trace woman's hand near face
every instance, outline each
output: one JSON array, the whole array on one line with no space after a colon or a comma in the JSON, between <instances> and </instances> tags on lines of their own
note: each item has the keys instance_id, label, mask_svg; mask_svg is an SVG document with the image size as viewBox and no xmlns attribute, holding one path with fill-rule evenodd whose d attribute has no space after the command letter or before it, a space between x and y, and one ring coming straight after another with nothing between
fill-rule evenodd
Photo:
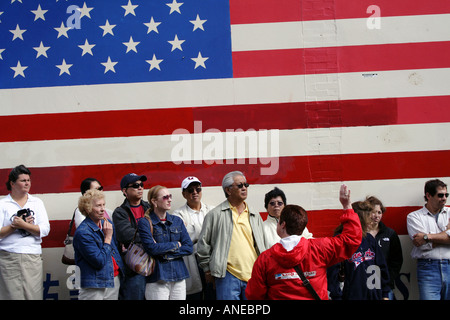
<instances>
[{"instance_id":1,"label":"woman's hand near face","mask_svg":"<svg viewBox=\"0 0 450 320\"><path fill-rule=\"evenodd\" d=\"M103 225L103 231L105 238L104 243L106 243L111 244L113 232L113 227L111 223L106 219L105 218Z\"/></svg>"}]
</instances>

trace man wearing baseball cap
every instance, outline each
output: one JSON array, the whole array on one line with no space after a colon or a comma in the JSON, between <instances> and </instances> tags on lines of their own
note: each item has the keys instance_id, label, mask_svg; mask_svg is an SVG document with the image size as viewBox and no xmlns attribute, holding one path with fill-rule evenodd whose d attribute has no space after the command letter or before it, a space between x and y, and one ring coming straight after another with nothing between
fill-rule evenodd
<instances>
[{"instance_id":1,"label":"man wearing baseball cap","mask_svg":"<svg viewBox=\"0 0 450 320\"><path fill-rule=\"evenodd\" d=\"M149 203L143 200L144 183L148 178L144 175L138 175L134 173L129 173L123 177L120 183L120 187L125 198L124 202L113 211L113 220L116 231L117 239L126 249L133 240L137 226L137 221L144 216L146 210L150 208ZM125 278L121 286L120 299L127 300L144 300L145 286L146 286L145 277L134 272L125 265ZM135 241L140 242L139 234L137 232Z\"/></svg>"},{"instance_id":2,"label":"man wearing baseball cap","mask_svg":"<svg viewBox=\"0 0 450 320\"><path fill-rule=\"evenodd\" d=\"M185 224L186 228L193 243L193 252L191 255L183 257L191 278L186 279L186 293L189 299L215 299L215 294L211 285L210 287L206 287L203 270L199 269L196 256L198 238L203 225L204 217L213 207L205 204L201 201L202 197L202 186L201 182L197 177L189 176L184 179L181 184L182 195L186 199L186 203L182 206L174 211L173 214L182 218Z\"/></svg>"}]
</instances>

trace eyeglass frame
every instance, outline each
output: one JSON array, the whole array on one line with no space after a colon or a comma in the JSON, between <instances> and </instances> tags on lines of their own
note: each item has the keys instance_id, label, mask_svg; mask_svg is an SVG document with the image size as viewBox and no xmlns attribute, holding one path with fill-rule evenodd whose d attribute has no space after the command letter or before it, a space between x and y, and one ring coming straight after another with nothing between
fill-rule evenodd
<instances>
[{"instance_id":1,"label":"eyeglass frame","mask_svg":"<svg viewBox=\"0 0 450 320\"><path fill-rule=\"evenodd\" d=\"M183 191L185 191L191 194L195 192L193 191L197 191L197 193L198 193L202 192L202 188L201 186L193 187L195 186L190 186L187 188L183 189Z\"/></svg>"},{"instance_id":2,"label":"eyeglass frame","mask_svg":"<svg viewBox=\"0 0 450 320\"><path fill-rule=\"evenodd\" d=\"M245 186L247 188L249 187L249 183L246 182L244 183L241 182L239 185L237 185L233 183L230 187L235 186L239 189L241 189Z\"/></svg>"},{"instance_id":3,"label":"eyeglass frame","mask_svg":"<svg viewBox=\"0 0 450 320\"><path fill-rule=\"evenodd\" d=\"M131 185L127 185L126 188L126 189L131 188L135 189L139 189L139 187L143 187L142 188L144 187L144 183L143 182L139 183L136 182Z\"/></svg>"},{"instance_id":4,"label":"eyeglass frame","mask_svg":"<svg viewBox=\"0 0 450 320\"><path fill-rule=\"evenodd\" d=\"M172 194L168 194L161 197L161 199L165 200L170 200L168 199L172 200L173 197Z\"/></svg>"},{"instance_id":5,"label":"eyeglass frame","mask_svg":"<svg viewBox=\"0 0 450 320\"><path fill-rule=\"evenodd\" d=\"M284 203L283 201L277 201L273 200L275 201L271 201L270 200L269 205L273 206L277 205L281 207L282 205L283 207Z\"/></svg>"}]
</instances>

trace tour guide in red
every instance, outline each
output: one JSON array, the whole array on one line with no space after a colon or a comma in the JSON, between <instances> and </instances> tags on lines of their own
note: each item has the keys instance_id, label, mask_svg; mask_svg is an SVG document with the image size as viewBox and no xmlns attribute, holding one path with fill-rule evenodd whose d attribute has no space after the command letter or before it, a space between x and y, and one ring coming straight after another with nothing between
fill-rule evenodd
<instances>
[{"instance_id":1,"label":"tour guide in red","mask_svg":"<svg viewBox=\"0 0 450 320\"><path fill-rule=\"evenodd\" d=\"M247 299L252 300L270 299L271 300L314 299L312 295L303 284L293 267L299 265L322 301L328 299L327 288L327 268L348 258L356 251L362 240L362 231L358 216L352 209L350 199L350 192L345 185L341 185L339 198L344 210L340 220L343 225L343 230L340 235L332 237L304 239L300 237L307 223L307 212L298 205L288 205L283 209L277 227L277 233L282 239L259 256L253 266L252 273L245 292Z\"/></svg>"}]
</instances>

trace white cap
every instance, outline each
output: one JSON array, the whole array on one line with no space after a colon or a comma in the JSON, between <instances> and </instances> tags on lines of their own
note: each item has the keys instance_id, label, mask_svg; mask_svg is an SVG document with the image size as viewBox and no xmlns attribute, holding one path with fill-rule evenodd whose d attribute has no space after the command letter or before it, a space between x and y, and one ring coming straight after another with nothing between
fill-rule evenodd
<instances>
[{"instance_id":1,"label":"white cap","mask_svg":"<svg viewBox=\"0 0 450 320\"><path fill-rule=\"evenodd\" d=\"M196 177L192 176L188 176L190 177L185 178L182 182L181 186L182 190L186 189L191 183L196 182L200 183L201 184L200 180Z\"/></svg>"}]
</instances>

